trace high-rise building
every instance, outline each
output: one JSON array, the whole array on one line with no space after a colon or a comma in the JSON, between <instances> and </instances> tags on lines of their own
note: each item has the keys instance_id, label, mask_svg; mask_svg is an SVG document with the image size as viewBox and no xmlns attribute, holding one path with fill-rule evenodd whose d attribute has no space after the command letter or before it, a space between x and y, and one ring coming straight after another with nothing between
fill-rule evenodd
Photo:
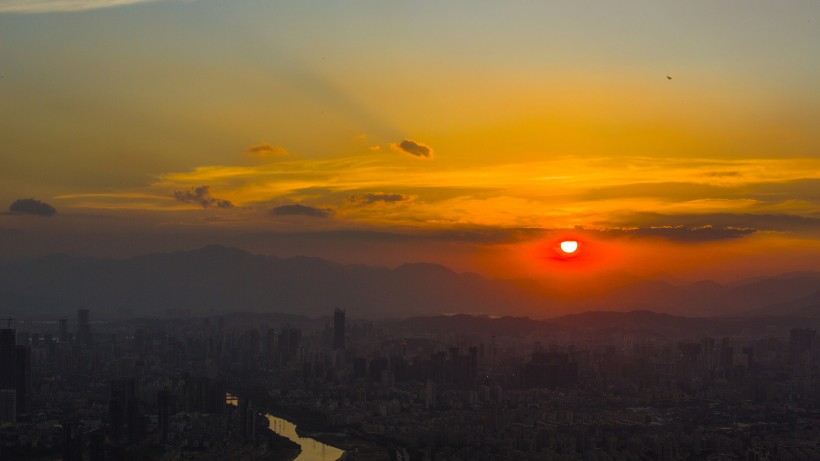
<instances>
[{"instance_id":1,"label":"high-rise building","mask_svg":"<svg viewBox=\"0 0 820 461\"><path fill-rule=\"evenodd\" d=\"M16 330L11 328L0 329L0 389L14 390L16 394L16 406L15 411L17 416L28 413L28 403L31 393L31 351L30 346L16 345Z\"/></svg>"},{"instance_id":2,"label":"high-rise building","mask_svg":"<svg viewBox=\"0 0 820 461\"><path fill-rule=\"evenodd\" d=\"M278 338L278 353L280 360L284 363L289 362L296 354L299 348L301 336L301 330L293 328L286 327L282 329Z\"/></svg>"},{"instance_id":3,"label":"high-rise building","mask_svg":"<svg viewBox=\"0 0 820 461\"><path fill-rule=\"evenodd\" d=\"M16 343L16 330L12 328L4 328L0 330L0 348L6 349L7 348L13 348Z\"/></svg>"},{"instance_id":4,"label":"high-rise building","mask_svg":"<svg viewBox=\"0 0 820 461\"><path fill-rule=\"evenodd\" d=\"M59 319L59 340L64 343L68 341L68 319Z\"/></svg>"},{"instance_id":5,"label":"high-rise building","mask_svg":"<svg viewBox=\"0 0 820 461\"><path fill-rule=\"evenodd\" d=\"M346 322L345 317L346 315L345 310L337 308L334 311L334 319L333 342L333 348L341 350L345 348L345 332Z\"/></svg>"},{"instance_id":6,"label":"high-rise building","mask_svg":"<svg viewBox=\"0 0 820 461\"><path fill-rule=\"evenodd\" d=\"M435 408L437 404L436 393L436 385L432 380L428 379L425 386L425 408L430 409Z\"/></svg>"},{"instance_id":7,"label":"high-rise building","mask_svg":"<svg viewBox=\"0 0 820 461\"><path fill-rule=\"evenodd\" d=\"M167 390L160 390L157 395L158 413L158 424L162 443L168 443L170 423L171 407L173 399L173 394Z\"/></svg>"},{"instance_id":8,"label":"high-rise building","mask_svg":"<svg viewBox=\"0 0 820 461\"><path fill-rule=\"evenodd\" d=\"M812 340L816 334L816 330L808 328L792 328L790 331L790 339L789 346L791 354L799 354L808 350L811 348Z\"/></svg>"},{"instance_id":9,"label":"high-rise building","mask_svg":"<svg viewBox=\"0 0 820 461\"><path fill-rule=\"evenodd\" d=\"M238 417L239 433L242 438L248 440L255 440L256 434L256 414L251 403L248 399L240 397L238 403L238 407L239 413Z\"/></svg>"},{"instance_id":10,"label":"high-rise building","mask_svg":"<svg viewBox=\"0 0 820 461\"><path fill-rule=\"evenodd\" d=\"M89 345L91 336L90 329L90 314L89 310L85 309L81 309L77 311L77 320L78 324L77 331L77 342L81 345Z\"/></svg>"},{"instance_id":11,"label":"high-rise building","mask_svg":"<svg viewBox=\"0 0 820 461\"><path fill-rule=\"evenodd\" d=\"M65 421L62 423L63 431L63 452L62 461L82 461L83 455L82 429L80 423L72 420L73 421Z\"/></svg>"},{"instance_id":12,"label":"high-rise building","mask_svg":"<svg viewBox=\"0 0 820 461\"><path fill-rule=\"evenodd\" d=\"M110 436L115 439L127 434L129 442L135 443L142 439L143 431L143 419L138 398L138 393L137 383L135 378L120 379L112 380L110 384L111 393L109 403L109 424Z\"/></svg>"},{"instance_id":13,"label":"high-rise building","mask_svg":"<svg viewBox=\"0 0 820 461\"><path fill-rule=\"evenodd\" d=\"M16 390L12 389L0 389L0 423L13 423L17 421L16 402Z\"/></svg>"},{"instance_id":14,"label":"high-rise building","mask_svg":"<svg viewBox=\"0 0 820 461\"><path fill-rule=\"evenodd\" d=\"M15 347L15 387L17 398L16 406L18 415L29 414L29 404L31 397L31 369L32 355L30 346L21 346L19 345Z\"/></svg>"},{"instance_id":15,"label":"high-rise building","mask_svg":"<svg viewBox=\"0 0 820 461\"><path fill-rule=\"evenodd\" d=\"M88 431L88 461L103 461L110 458L107 457L106 448L105 432L101 426Z\"/></svg>"}]
</instances>

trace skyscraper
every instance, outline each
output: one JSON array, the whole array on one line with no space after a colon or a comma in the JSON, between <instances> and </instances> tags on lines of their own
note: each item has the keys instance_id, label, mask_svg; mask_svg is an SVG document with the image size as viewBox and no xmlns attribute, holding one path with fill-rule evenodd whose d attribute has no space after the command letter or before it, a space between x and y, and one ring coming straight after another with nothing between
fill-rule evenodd
<instances>
[{"instance_id":1,"label":"skyscraper","mask_svg":"<svg viewBox=\"0 0 820 461\"><path fill-rule=\"evenodd\" d=\"M16 415L26 414L28 410L28 401L30 397L31 377L31 351L30 346L16 345L16 330L11 328L0 329L0 389L14 390L16 397L15 409Z\"/></svg>"},{"instance_id":2,"label":"skyscraper","mask_svg":"<svg viewBox=\"0 0 820 461\"><path fill-rule=\"evenodd\" d=\"M13 348L16 343L16 330L12 328L4 328L0 330L0 349L4 350Z\"/></svg>"},{"instance_id":3,"label":"skyscraper","mask_svg":"<svg viewBox=\"0 0 820 461\"><path fill-rule=\"evenodd\" d=\"M16 400L16 390L12 389L0 389L0 423L13 423L17 421Z\"/></svg>"},{"instance_id":4,"label":"skyscraper","mask_svg":"<svg viewBox=\"0 0 820 461\"><path fill-rule=\"evenodd\" d=\"M334 311L334 320L333 343L333 349L341 350L345 349L345 317L346 315L345 310L337 308Z\"/></svg>"},{"instance_id":5,"label":"skyscraper","mask_svg":"<svg viewBox=\"0 0 820 461\"><path fill-rule=\"evenodd\" d=\"M167 443L169 438L170 418L173 395L169 390L160 390L157 394L158 416L158 426L161 437L160 439L162 443Z\"/></svg>"},{"instance_id":6,"label":"skyscraper","mask_svg":"<svg viewBox=\"0 0 820 461\"><path fill-rule=\"evenodd\" d=\"M89 322L90 318L90 314L89 310L85 309L81 309L77 311L77 320L78 324L77 331L77 342L81 345L90 345L90 326Z\"/></svg>"},{"instance_id":7,"label":"skyscraper","mask_svg":"<svg viewBox=\"0 0 820 461\"><path fill-rule=\"evenodd\" d=\"M83 450L82 431L81 424L77 421L72 420L62 422L63 434L63 452L62 461L82 461Z\"/></svg>"},{"instance_id":8,"label":"skyscraper","mask_svg":"<svg viewBox=\"0 0 820 461\"><path fill-rule=\"evenodd\" d=\"M279 334L277 351L279 356L279 360L283 363L286 363L296 356L299 347L301 335L301 330L285 326Z\"/></svg>"},{"instance_id":9,"label":"skyscraper","mask_svg":"<svg viewBox=\"0 0 820 461\"><path fill-rule=\"evenodd\" d=\"M436 385L434 381L428 379L425 386L425 409L434 409L437 405Z\"/></svg>"},{"instance_id":10,"label":"skyscraper","mask_svg":"<svg viewBox=\"0 0 820 461\"><path fill-rule=\"evenodd\" d=\"M31 370L32 352L30 346L17 345L14 350L15 360L15 386L17 399L16 406L17 415L24 415L29 413L29 404L31 397Z\"/></svg>"},{"instance_id":11,"label":"skyscraper","mask_svg":"<svg viewBox=\"0 0 820 461\"><path fill-rule=\"evenodd\" d=\"M67 342L68 338L68 319L59 319L59 340L64 343Z\"/></svg>"}]
</instances>

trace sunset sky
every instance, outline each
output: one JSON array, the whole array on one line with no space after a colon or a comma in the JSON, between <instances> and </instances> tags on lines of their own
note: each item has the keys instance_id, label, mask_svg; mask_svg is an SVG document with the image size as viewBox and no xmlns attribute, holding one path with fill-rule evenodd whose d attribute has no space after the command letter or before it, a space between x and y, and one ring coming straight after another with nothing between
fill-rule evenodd
<instances>
[{"instance_id":1,"label":"sunset sky","mask_svg":"<svg viewBox=\"0 0 820 461\"><path fill-rule=\"evenodd\" d=\"M558 2L411 1L291 2L259 0L0 0L0 210L0 255L72 254L119 257L220 243L263 254L320 256L339 262L394 265L409 261L429 261L494 277L562 278L616 272L649 275L662 272L689 280L710 277L721 280L798 270L820 270L820 1ZM555 248L565 238L581 243L578 256L562 257Z\"/></svg>"}]
</instances>

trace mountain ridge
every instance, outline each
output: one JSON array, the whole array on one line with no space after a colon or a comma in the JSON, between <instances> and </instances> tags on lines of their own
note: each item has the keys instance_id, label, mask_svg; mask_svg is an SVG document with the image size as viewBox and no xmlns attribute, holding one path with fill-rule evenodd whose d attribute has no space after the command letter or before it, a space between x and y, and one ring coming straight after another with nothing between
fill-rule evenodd
<instances>
[{"instance_id":1,"label":"mountain ridge","mask_svg":"<svg viewBox=\"0 0 820 461\"><path fill-rule=\"evenodd\" d=\"M198 249L140 255L125 259L107 259L57 254L38 258L0 258L0 301L4 310L17 315L54 316L54 312L69 312L79 308L89 308L103 315L116 315L128 311L154 315L181 309L202 316L234 311L279 312L312 316L325 314L334 307L349 307L359 315L376 318L396 318L447 313L479 313L498 316L528 315L542 318L589 310L628 311L638 309L683 316L788 315L797 313L811 317L820 316L817 294L820 289L820 272L802 272L750 279L726 284L705 280L682 284L661 279L643 279L628 274L614 275L615 287L607 290L585 290L585 296L568 297L533 280L493 280L471 272L458 273L443 265L423 262L406 263L394 268L356 264L342 264L310 256L283 257L253 254L233 247L210 245Z\"/></svg>"}]
</instances>

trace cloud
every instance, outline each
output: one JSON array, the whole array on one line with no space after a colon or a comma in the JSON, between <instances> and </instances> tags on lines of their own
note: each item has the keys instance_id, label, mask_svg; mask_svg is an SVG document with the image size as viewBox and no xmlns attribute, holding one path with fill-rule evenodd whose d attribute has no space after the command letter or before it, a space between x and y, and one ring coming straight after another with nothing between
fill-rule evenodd
<instances>
[{"instance_id":1,"label":"cloud","mask_svg":"<svg viewBox=\"0 0 820 461\"><path fill-rule=\"evenodd\" d=\"M800 178L795 180L755 182L733 186L719 186L688 182L633 183L592 189L583 194L582 198L588 200L605 200L644 197L673 201L684 201L702 199L747 199L756 200L763 203L773 203L790 200L820 201L820 178Z\"/></svg>"},{"instance_id":2,"label":"cloud","mask_svg":"<svg viewBox=\"0 0 820 461\"><path fill-rule=\"evenodd\" d=\"M284 156L288 154L284 148L276 146L272 146L271 144L264 143L250 146L246 149L245 154L251 156L262 158L268 158L278 156Z\"/></svg>"},{"instance_id":3,"label":"cloud","mask_svg":"<svg viewBox=\"0 0 820 461\"><path fill-rule=\"evenodd\" d=\"M192 203L200 205L204 208L208 208L212 207L217 208L232 208L234 205L229 201L215 198L210 195L209 186L201 186L191 190L174 192L174 198L179 201L186 203Z\"/></svg>"},{"instance_id":4,"label":"cloud","mask_svg":"<svg viewBox=\"0 0 820 461\"><path fill-rule=\"evenodd\" d=\"M9 211L11 214L22 215L32 215L48 217L56 214L57 210L51 205L41 201L29 198L30 199L19 199L13 202L10 206Z\"/></svg>"},{"instance_id":5,"label":"cloud","mask_svg":"<svg viewBox=\"0 0 820 461\"><path fill-rule=\"evenodd\" d=\"M655 226L630 228L578 229L589 233L607 237L650 238L657 238L682 243L695 243L738 238L757 232L757 230L752 228L726 227L716 227L709 225L694 227L682 225L674 226Z\"/></svg>"},{"instance_id":6,"label":"cloud","mask_svg":"<svg viewBox=\"0 0 820 461\"><path fill-rule=\"evenodd\" d=\"M0 4L0 13L6 12L29 13L40 13L63 12L80 11L143 3L153 2L159 0L3 0Z\"/></svg>"},{"instance_id":7,"label":"cloud","mask_svg":"<svg viewBox=\"0 0 820 461\"><path fill-rule=\"evenodd\" d=\"M275 235L298 239L309 239L319 241L328 241L371 242L375 241L394 242L434 242L461 243L485 245L514 243L536 239L554 231L543 229L509 228L474 228L435 230L421 230L405 229L405 231L383 230L368 228L352 229L343 229L297 232L279 232Z\"/></svg>"},{"instance_id":8,"label":"cloud","mask_svg":"<svg viewBox=\"0 0 820 461\"><path fill-rule=\"evenodd\" d=\"M616 226L663 227L684 225L695 228L709 226L728 228L752 228L760 231L799 232L815 233L820 231L820 218L816 217L785 214L728 213L680 214L670 215L648 212L642 213L630 213L614 217L605 223L599 223L605 226Z\"/></svg>"},{"instance_id":9,"label":"cloud","mask_svg":"<svg viewBox=\"0 0 820 461\"><path fill-rule=\"evenodd\" d=\"M391 147L395 150L420 158L433 158L433 149L425 144L409 139L405 139L400 142L391 144Z\"/></svg>"},{"instance_id":10,"label":"cloud","mask_svg":"<svg viewBox=\"0 0 820 461\"><path fill-rule=\"evenodd\" d=\"M732 177L739 177L743 176L741 172L737 171L716 171L712 172L708 172L703 175L709 177L717 178Z\"/></svg>"},{"instance_id":11,"label":"cloud","mask_svg":"<svg viewBox=\"0 0 820 461\"><path fill-rule=\"evenodd\" d=\"M395 203L408 201L412 200L412 197L407 195L396 193L388 193L378 192L376 193L371 193L355 194L350 196L348 201L356 204L367 205L377 203Z\"/></svg>"},{"instance_id":12,"label":"cloud","mask_svg":"<svg viewBox=\"0 0 820 461\"><path fill-rule=\"evenodd\" d=\"M323 218L330 217L333 213L333 211L329 209L312 207L298 204L291 205L287 205L276 207L271 210L271 214L275 216L303 216Z\"/></svg>"},{"instance_id":13,"label":"cloud","mask_svg":"<svg viewBox=\"0 0 820 461\"><path fill-rule=\"evenodd\" d=\"M595 238L604 238L661 239L681 243L695 243L738 238L755 233L758 229L727 226L725 227L676 225L678 226L616 227L585 228L580 226L575 228L577 232L585 234ZM550 228L504 228L482 227L456 227L451 229L423 232L417 232L401 236L406 239L421 240L454 241L462 243L468 243L489 245L533 241L565 234L568 229Z\"/></svg>"}]
</instances>

